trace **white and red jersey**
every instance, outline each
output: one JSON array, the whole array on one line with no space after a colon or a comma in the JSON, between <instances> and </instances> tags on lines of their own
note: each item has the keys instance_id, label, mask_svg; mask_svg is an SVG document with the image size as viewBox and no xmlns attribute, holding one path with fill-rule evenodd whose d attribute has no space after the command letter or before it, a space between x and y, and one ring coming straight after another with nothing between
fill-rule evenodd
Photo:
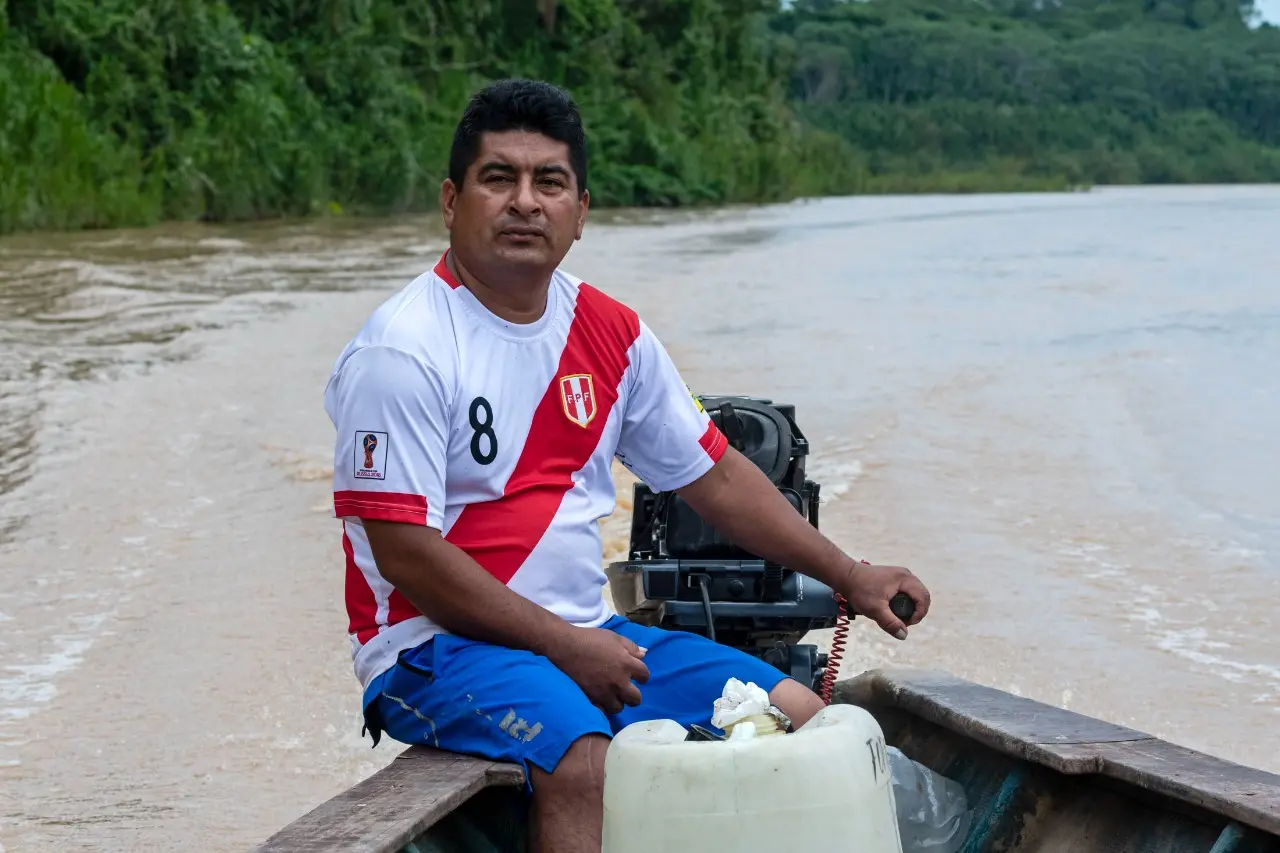
<instances>
[{"instance_id":1,"label":"white and red jersey","mask_svg":"<svg viewBox=\"0 0 1280 853\"><path fill-rule=\"evenodd\" d=\"M490 312L451 275L443 256L438 264L380 306L339 356L325 392L325 407L337 431L334 465L334 513L345 522L346 600L356 673L363 686L395 662L397 655L441 631L381 576L370 551L362 518L433 526L511 589L576 625L598 626L610 618L601 591L605 582L598 520L612 512L616 503L610 463L616 457L653 490L671 490L688 484L710 469L724 452L728 442L690 395L663 346L632 310L571 275L558 270L552 277L544 316L532 324L510 324Z\"/></svg>"}]
</instances>

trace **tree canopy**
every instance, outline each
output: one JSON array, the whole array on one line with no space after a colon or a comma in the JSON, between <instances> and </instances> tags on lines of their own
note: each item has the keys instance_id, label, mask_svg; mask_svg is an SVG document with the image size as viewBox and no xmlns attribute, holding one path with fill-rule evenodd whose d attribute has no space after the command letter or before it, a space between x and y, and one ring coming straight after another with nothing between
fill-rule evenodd
<instances>
[{"instance_id":1,"label":"tree canopy","mask_svg":"<svg viewBox=\"0 0 1280 853\"><path fill-rule=\"evenodd\" d=\"M1250 26L1252 5L1216 0L798 0L787 10L769 0L10 0L0 7L0 230L142 225L166 219L238 219L344 211L393 212L434 208L454 125L469 94L489 79L517 75L544 78L568 87L583 109L590 139L593 199L607 205L663 205L780 200L802 195L871 191L1043 188L1102 182L1277 180L1280 176L1280 29Z\"/></svg>"},{"instance_id":2,"label":"tree canopy","mask_svg":"<svg viewBox=\"0 0 1280 853\"><path fill-rule=\"evenodd\" d=\"M1250 28L1254 6L1221 0L878 0L869 2L798 0L790 12L775 18L775 30L795 58L787 94L810 124L837 132L862 151L874 185L925 182L949 172L985 176L993 183L1035 177L1081 183L1220 182L1280 180L1280 30L1273 27Z\"/></svg>"}]
</instances>

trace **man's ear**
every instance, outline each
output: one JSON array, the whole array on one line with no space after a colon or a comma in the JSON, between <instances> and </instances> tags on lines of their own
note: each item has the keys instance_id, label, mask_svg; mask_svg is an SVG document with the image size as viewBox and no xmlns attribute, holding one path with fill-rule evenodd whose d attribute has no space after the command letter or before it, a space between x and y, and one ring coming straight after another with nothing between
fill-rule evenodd
<instances>
[{"instance_id":1,"label":"man's ear","mask_svg":"<svg viewBox=\"0 0 1280 853\"><path fill-rule=\"evenodd\" d=\"M442 183L440 193L440 206L446 229L451 230L455 215L455 208L458 191L451 179L447 178Z\"/></svg>"},{"instance_id":2,"label":"man's ear","mask_svg":"<svg viewBox=\"0 0 1280 853\"><path fill-rule=\"evenodd\" d=\"M580 209L577 221L575 240L581 240L587 218L590 202L590 198L589 191L584 190L581 196L580 205Z\"/></svg>"}]
</instances>

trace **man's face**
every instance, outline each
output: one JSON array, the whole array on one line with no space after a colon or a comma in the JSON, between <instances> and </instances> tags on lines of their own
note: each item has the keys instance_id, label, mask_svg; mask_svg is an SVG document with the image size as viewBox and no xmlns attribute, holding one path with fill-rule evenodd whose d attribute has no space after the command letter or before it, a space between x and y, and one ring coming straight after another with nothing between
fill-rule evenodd
<instances>
[{"instance_id":1,"label":"man's face","mask_svg":"<svg viewBox=\"0 0 1280 853\"><path fill-rule=\"evenodd\" d=\"M557 267L584 229L589 201L586 193L580 193L570 162L568 145L535 132L511 131L482 134L478 155L468 169L460 191L447 179L441 193L442 212L454 246L464 265L483 280L513 272L546 274Z\"/></svg>"}]
</instances>

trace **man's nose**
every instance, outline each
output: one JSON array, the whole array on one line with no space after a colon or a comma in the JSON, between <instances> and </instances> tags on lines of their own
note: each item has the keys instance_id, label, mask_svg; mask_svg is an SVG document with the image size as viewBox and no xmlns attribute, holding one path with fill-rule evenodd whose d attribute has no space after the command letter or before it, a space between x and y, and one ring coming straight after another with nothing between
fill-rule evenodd
<instances>
[{"instance_id":1,"label":"man's nose","mask_svg":"<svg viewBox=\"0 0 1280 853\"><path fill-rule=\"evenodd\" d=\"M516 189L512 199L512 205L521 215L530 216L540 211L540 200L535 189L533 177L523 174L516 183Z\"/></svg>"}]
</instances>

